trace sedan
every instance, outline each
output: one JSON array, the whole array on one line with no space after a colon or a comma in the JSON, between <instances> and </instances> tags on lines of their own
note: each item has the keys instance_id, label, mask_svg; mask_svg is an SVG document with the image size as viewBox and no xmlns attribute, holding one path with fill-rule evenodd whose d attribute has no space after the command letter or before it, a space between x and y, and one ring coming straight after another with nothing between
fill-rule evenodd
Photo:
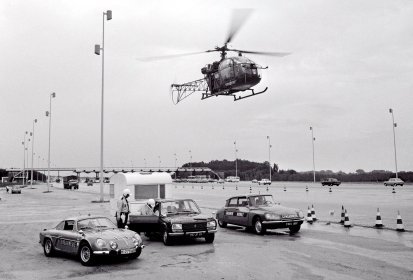
<instances>
[{"instance_id":1,"label":"sedan","mask_svg":"<svg viewBox=\"0 0 413 280\"><path fill-rule=\"evenodd\" d=\"M48 257L53 256L55 253L60 252L79 256L81 264L86 266L94 264L98 256L112 256L127 257L131 259L139 257L144 246L140 236L135 232L125 229L120 229L106 217L94 216L80 216L62 220L56 227L49 229L45 229L39 233L40 238L39 243L43 246L44 254Z\"/></svg>"}]
</instances>

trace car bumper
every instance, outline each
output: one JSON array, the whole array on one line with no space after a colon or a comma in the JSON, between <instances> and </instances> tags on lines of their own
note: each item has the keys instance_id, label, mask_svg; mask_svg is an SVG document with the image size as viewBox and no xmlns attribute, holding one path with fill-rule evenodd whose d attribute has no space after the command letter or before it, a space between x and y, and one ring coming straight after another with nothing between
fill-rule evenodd
<instances>
[{"instance_id":1,"label":"car bumper","mask_svg":"<svg viewBox=\"0 0 413 280\"><path fill-rule=\"evenodd\" d=\"M124 249L108 250L103 250L93 251L93 254L96 255L102 256L106 255L111 256L125 256L136 253L139 248L142 249L146 246L142 244L143 245L138 246L135 248ZM130 252L125 252L125 251L129 251Z\"/></svg>"},{"instance_id":2,"label":"car bumper","mask_svg":"<svg viewBox=\"0 0 413 280\"><path fill-rule=\"evenodd\" d=\"M215 230L202 231L184 232L172 232L168 234L171 236L192 236L190 235L197 236L205 236L206 234L213 233L217 232L216 228Z\"/></svg>"},{"instance_id":3,"label":"car bumper","mask_svg":"<svg viewBox=\"0 0 413 280\"><path fill-rule=\"evenodd\" d=\"M297 226L302 224L304 220L305 219L296 219L298 220L278 221L262 221L262 224L268 229L287 228L293 226Z\"/></svg>"}]
</instances>

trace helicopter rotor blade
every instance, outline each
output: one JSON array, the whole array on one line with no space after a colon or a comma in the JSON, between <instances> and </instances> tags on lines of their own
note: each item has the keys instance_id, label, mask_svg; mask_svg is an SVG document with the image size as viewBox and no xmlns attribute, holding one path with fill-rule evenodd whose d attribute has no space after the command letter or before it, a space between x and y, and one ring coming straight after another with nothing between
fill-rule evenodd
<instances>
[{"instance_id":1,"label":"helicopter rotor blade","mask_svg":"<svg viewBox=\"0 0 413 280\"><path fill-rule=\"evenodd\" d=\"M290 54L292 53L284 52L271 52L253 51L240 50L234 49L228 49L228 51L233 51L243 53L250 54L254 54L270 56L282 57Z\"/></svg>"},{"instance_id":2,"label":"helicopter rotor blade","mask_svg":"<svg viewBox=\"0 0 413 280\"><path fill-rule=\"evenodd\" d=\"M252 13L253 9L235 9L232 15L232 19L230 27L227 38L224 44L228 44L234 37L239 30L247 20L250 16Z\"/></svg>"},{"instance_id":3,"label":"helicopter rotor blade","mask_svg":"<svg viewBox=\"0 0 413 280\"><path fill-rule=\"evenodd\" d=\"M218 50L206 50L208 51L194 52L186 53L169 55L157 56L150 57L136 58L139 60L145 62L155 61L160 60L171 59L181 57L194 55L206 53L212 52L216 52Z\"/></svg>"}]
</instances>

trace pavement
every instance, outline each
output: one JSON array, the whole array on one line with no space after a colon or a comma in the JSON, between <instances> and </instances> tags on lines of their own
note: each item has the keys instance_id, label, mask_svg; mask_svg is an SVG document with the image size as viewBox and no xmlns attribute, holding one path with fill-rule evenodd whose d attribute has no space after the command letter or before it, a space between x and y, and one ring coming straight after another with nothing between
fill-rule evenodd
<instances>
[{"instance_id":1,"label":"pavement","mask_svg":"<svg viewBox=\"0 0 413 280\"><path fill-rule=\"evenodd\" d=\"M22 189L22 194L7 194L4 190L0 190L0 234L0 250L2 258L0 265L0 279L127 279L131 278L148 279L353 279L413 279L413 233L409 232L400 233L393 230L384 230L355 226L349 229L338 224L329 222L330 215L328 211L336 206L335 198L325 201L314 199L322 220L311 225L304 223L299 233L293 235L281 230L271 231L262 237L233 226L218 230L213 244L207 244L201 239L178 242L172 246L164 246L160 240L152 240L142 237L146 246L138 260L119 260L107 259L92 267L83 267L75 257L60 256L49 258L45 257L42 248L38 242L40 230L54 226L65 217L82 214L103 214L111 218L110 203L92 203L98 196L98 186L89 187L81 185L79 190L64 190L57 184L50 193L44 193L46 186L37 184L33 189L29 188ZM167 196L180 197L192 197L202 208L205 213L211 213L221 206L231 193L239 191L229 185L218 190L217 185L203 193L199 186L186 185L178 185L167 190ZM295 207L308 204L308 201L292 194L296 191L301 195L301 187L288 186L285 196L282 188L274 190L276 198L281 198L283 205ZM353 207L353 213L374 207L376 200L386 200L379 196L361 208L354 202L343 200ZM317 189L310 189L316 197L321 197ZM336 212L332 220L336 220L340 215ZM395 206L404 207L402 202ZM393 204L388 204L389 209L393 208ZM366 189L367 195L372 191Z\"/></svg>"}]
</instances>

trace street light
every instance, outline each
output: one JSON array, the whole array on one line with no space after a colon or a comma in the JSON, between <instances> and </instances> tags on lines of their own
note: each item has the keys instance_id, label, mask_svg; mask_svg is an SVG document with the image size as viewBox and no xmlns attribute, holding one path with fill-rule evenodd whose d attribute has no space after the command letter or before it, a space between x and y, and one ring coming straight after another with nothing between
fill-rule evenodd
<instances>
[{"instance_id":1,"label":"street light","mask_svg":"<svg viewBox=\"0 0 413 280\"><path fill-rule=\"evenodd\" d=\"M394 150L395 164L396 174L396 178L398 178L398 174L397 161L396 146L395 129L397 127L397 123L394 122L393 108L392 110L390 107L389 112L392 116L393 130L394 146Z\"/></svg>"},{"instance_id":2,"label":"street light","mask_svg":"<svg viewBox=\"0 0 413 280\"><path fill-rule=\"evenodd\" d=\"M50 94L50 100L49 111L46 111L46 117L49 117L49 131L48 150L48 166L47 185L47 192L50 192L49 188L50 182L50 155L51 137L51 127L52 109L52 105L51 107L52 102L52 98L55 98L56 96L55 92L54 92Z\"/></svg>"},{"instance_id":3,"label":"street light","mask_svg":"<svg viewBox=\"0 0 413 280\"><path fill-rule=\"evenodd\" d=\"M145 157L144 159L144 163L145 169L147 166L147 162Z\"/></svg>"},{"instance_id":4,"label":"street light","mask_svg":"<svg viewBox=\"0 0 413 280\"><path fill-rule=\"evenodd\" d=\"M236 141L234 141L235 153L235 169L236 173L235 171L235 175L237 178L237 155L238 149L237 151Z\"/></svg>"},{"instance_id":5,"label":"street light","mask_svg":"<svg viewBox=\"0 0 413 280\"><path fill-rule=\"evenodd\" d=\"M104 184L103 181L103 160L104 126L104 53L105 53L104 49L104 45L105 15L107 20L111 20L112 18L112 11L110 10L105 11L107 12L103 12L103 22L102 43L102 47L99 46L101 45L96 44L95 47L95 53L96 55L100 55L102 50L102 77L101 98L101 137L100 158L100 202L104 202L103 191Z\"/></svg>"},{"instance_id":6,"label":"street light","mask_svg":"<svg viewBox=\"0 0 413 280\"><path fill-rule=\"evenodd\" d=\"M25 131L24 135L24 139L22 143L23 147L23 186L25 183L25 168L26 154L25 150L26 152L26 136L28 133L28 131Z\"/></svg>"},{"instance_id":7,"label":"street light","mask_svg":"<svg viewBox=\"0 0 413 280\"><path fill-rule=\"evenodd\" d=\"M269 179L271 183L271 150L272 146L270 140L270 136L267 136L268 141L268 145L269 159Z\"/></svg>"},{"instance_id":8,"label":"street light","mask_svg":"<svg viewBox=\"0 0 413 280\"><path fill-rule=\"evenodd\" d=\"M190 164L189 162L190 165L190 169L192 166L192 154L191 150L189 150L190 158Z\"/></svg>"},{"instance_id":9,"label":"street light","mask_svg":"<svg viewBox=\"0 0 413 280\"><path fill-rule=\"evenodd\" d=\"M37 119L34 119L33 122L33 129L32 134L33 138L32 143L32 151L31 168L31 188L33 184L33 166L34 150L34 124L37 123Z\"/></svg>"},{"instance_id":10,"label":"street light","mask_svg":"<svg viewBox=\"0 0 413 280\"><path fill-rule=\"evenodd\" d=\"M174 153L175 165L175 178L176 180L177 172L177 155L178 154Z\"/></svg>"},{"instance_id":11,"label":"street light","mask_svg":"<svg viewBox=\"0 0 413 280\"><path fill-rule=\"evenodd\" d=\"M314 151L314 144L315 138L313 134L313 127L310 126L311 133L312 139L312 147L313 163L313 181L315 184L315 166Z\"/></svg>"},{"instance_id":12,"label":"street light","mask_svg":"<svg viewBox=\"0 0 413 280\"><path fill-rule=\"evenodd\" d=\"M162 157L158 156L159 162L159 170L161 167L161 158Z\"/></svg>"}]
</instances>

